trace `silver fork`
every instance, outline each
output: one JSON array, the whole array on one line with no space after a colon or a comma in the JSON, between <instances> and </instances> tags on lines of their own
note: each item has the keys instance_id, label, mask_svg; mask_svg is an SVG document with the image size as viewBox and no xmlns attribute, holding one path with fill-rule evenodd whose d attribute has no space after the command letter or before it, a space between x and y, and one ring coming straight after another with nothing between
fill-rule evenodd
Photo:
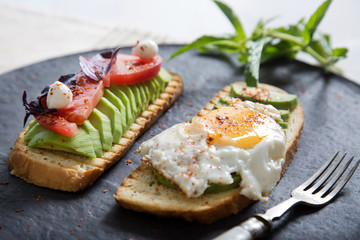
<instances>
[{"instance_id":1,"label":"silver fork","mask_svg":"<svg viewBox=\"0 0 360 240\"><path fill-rule=\"evenodd\" d=\"M292 197L269 209L264 214L257 214L252 217L215 238L217 240L250 240L261 236L265 233L271 230L273 222L279 219L291 208L297 204L306 204L312 206L322 206L328 203L337 196L338 193L342 190L354 173L360 162L360 160L357 161L346 177L345 177L338 182L353 160L354 156L350 159L340 171L331 179L330 178L335 172L347 154L345 153L340 159L333 163L338 156L339 152L338 152L327 162L311 177L302 184L292 191Z\"/></svg>"}]
</instances>

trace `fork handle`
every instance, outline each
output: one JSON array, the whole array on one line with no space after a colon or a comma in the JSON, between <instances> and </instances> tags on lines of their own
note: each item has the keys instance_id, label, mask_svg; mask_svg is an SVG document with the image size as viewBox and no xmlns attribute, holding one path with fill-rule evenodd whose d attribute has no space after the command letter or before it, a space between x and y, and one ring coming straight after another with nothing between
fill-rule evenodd
<instances>
[{"instance_id":1,"label":"fork handle","mask_svg":"<svg viewBox=\"0 0 360 240\"><path fill-rule=\"evenodd\" d=\"M273 221L277 220L282 216L292 207L300 202L300 201L292 197L269 209L263 214L257 214L249 219L234 227L222 234L215 238L214 240L228 240L232 239L239 240L251 240L259 237L271 229Z\"/></svg>"},{"instance_id":2,"label":"fork handle","mask_svg":"<svg viewBox=\"0 0 360 240\"><path fill-rule=\"evenodd\" d=\"M258 216L254 216L241 223L241 224L234 227L222 234L215 238L214 240L251 240L261 236L264 233L270 230L271 226L267 221L262 218Z\"/></svg>"}]
</instances>

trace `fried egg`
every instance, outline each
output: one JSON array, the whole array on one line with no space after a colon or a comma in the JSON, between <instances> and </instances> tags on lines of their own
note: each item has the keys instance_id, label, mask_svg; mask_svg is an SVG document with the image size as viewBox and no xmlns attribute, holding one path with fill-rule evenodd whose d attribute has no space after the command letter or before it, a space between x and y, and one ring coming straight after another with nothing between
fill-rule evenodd
<instances>
[{"instance_id":1,"label":"fried egg","mask_svg":"<svg viewBox=\"0 0 360 240\"><path fill-rule=\"evenodd\" d=\"M201 196L209 185L211 183L226 185L233 183L232 173L240 174L241 178L241 194L251 199L266 202L270 194L280 177L282 166L285 160L285 135L282 129L276 121L281 118L279 111L270 105L232 99L230 105L213 110L202 116L196 118L190 123L184 123L178 124L164 131L141 145L140 152L142 156L142 160L168 179L190 198Z\"/></svg>"}]
</instances>

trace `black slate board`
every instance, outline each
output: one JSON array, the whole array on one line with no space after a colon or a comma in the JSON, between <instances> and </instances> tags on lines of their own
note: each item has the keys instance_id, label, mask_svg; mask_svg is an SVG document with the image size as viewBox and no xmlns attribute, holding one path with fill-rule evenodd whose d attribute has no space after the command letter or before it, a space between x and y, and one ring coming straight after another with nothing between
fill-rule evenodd
<instances>
[{"instance_id":1,"label":"black slate board","mask_svg":"<svg viewBox=\"0 0 360 240\"><path fill-rule=\"evenodd\" d=\"M332 75L325 76L320 69L298 62L277 61L263 66L261 72L262 82L273 84L299 96L299 100L303 105L306 121L297 154L281 181L275 189L268 204L256 203L241 213L210 225L201 225L174 219L162 219L149 215L126 210L117 205L112 196L123 179L140 164L139 157L134 151L139 148L141 142L162 131L166 127L188 120L212 98L223 86L245 78L236 60L223 56L200 55L195 52L189 52L163 65L168 69L178 73L184 78L185 89L177 104L161 117L157 123L136 142L122 160L105 173L93 186L82 192L70 193L46 189L29 184L18 178L10 175L7 166L7 160L12 146L22 128L24 113L21 101L22 92L25 88L30 96L35 97L44 86L50 84L62 74L79 71L78 54L45 61L1 75L0 102L0 183L0 228L0 239L209 239L249 217L253 214L261 212L289 197L291 190L301 183L308 177L337 150L348 151L350 154L360 156L360 114L359 107L360 87L344 78ZM265 238L272 239L358 239L360 231L360 171L357 172L337 199L331 204L323 208L314 208L298 206L276 223L272 232ZM166 59L180 46L165 45L160 47L160 54ZM99 51L94 51L81 54L90 57ZM128 159L133 160L130 165L125 164ZM127 48L123 51L128 54L131 50Z\"/></svg>"}]
</instances>

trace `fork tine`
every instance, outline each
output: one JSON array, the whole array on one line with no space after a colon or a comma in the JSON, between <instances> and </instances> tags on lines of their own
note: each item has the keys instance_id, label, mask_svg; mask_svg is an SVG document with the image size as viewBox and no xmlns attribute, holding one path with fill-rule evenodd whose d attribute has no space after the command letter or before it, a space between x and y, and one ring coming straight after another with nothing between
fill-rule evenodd
<instances>
[{"instance_id":1,"label":"fork tine","mask_svg":"<svg viewBox=\"0 0 360 240\"><path fill-rule=\"evenodd\" d=\"M338 151L338 152L334 154L334 156L325 163L315 174L298 187L299 188L301 188L303 190L310 188L312 185L323 173L331 164L337 156L338 155L340 151Z\"/></svg>"},{"instance_id":2,"label":"fork tine","mask_svg":"<svg viewBox=\"0 0 360 240\"><path fill-rule=\"evenodd\" d=\"M339 193L341 192L341 191L345 186L353 175L360 163L360 158L355 165L351 170L347 176L343 179L342 180L328 195L323 199L328 200L329 200L333 198Z\"/></svg>"},{"instance_id":3,"label":"fork tine","mask_svg":"<svg viewBox=\"0 0 360 240\"><path fill-rule=\"evenodd\" d=\"M331 176L333 174L340 164L344 159L347 154L346 152L334 165L333 163L330 169L326 169L323 173L323 174L319 180L312 186L311 187L306 189L306 190L311 189L313 194L319 191L323 185Z\"/></svg>"},{"instance_id":4,"label":"fork tine","mask_svg":"<svg viewBox=\"0 0 360 240\"><path fill-rule=\"evenodd\" d=\"M346 164L342 169L340 172L338 172L336 176L332 178L330 182L328 182L324 188L320 190L317 194L321 195L321 197L325 197L329 192L329 188L330 190L340 179L344 173L348 168L351 163L355 157L353 156Z\"/></svg>"}]
</instances>

